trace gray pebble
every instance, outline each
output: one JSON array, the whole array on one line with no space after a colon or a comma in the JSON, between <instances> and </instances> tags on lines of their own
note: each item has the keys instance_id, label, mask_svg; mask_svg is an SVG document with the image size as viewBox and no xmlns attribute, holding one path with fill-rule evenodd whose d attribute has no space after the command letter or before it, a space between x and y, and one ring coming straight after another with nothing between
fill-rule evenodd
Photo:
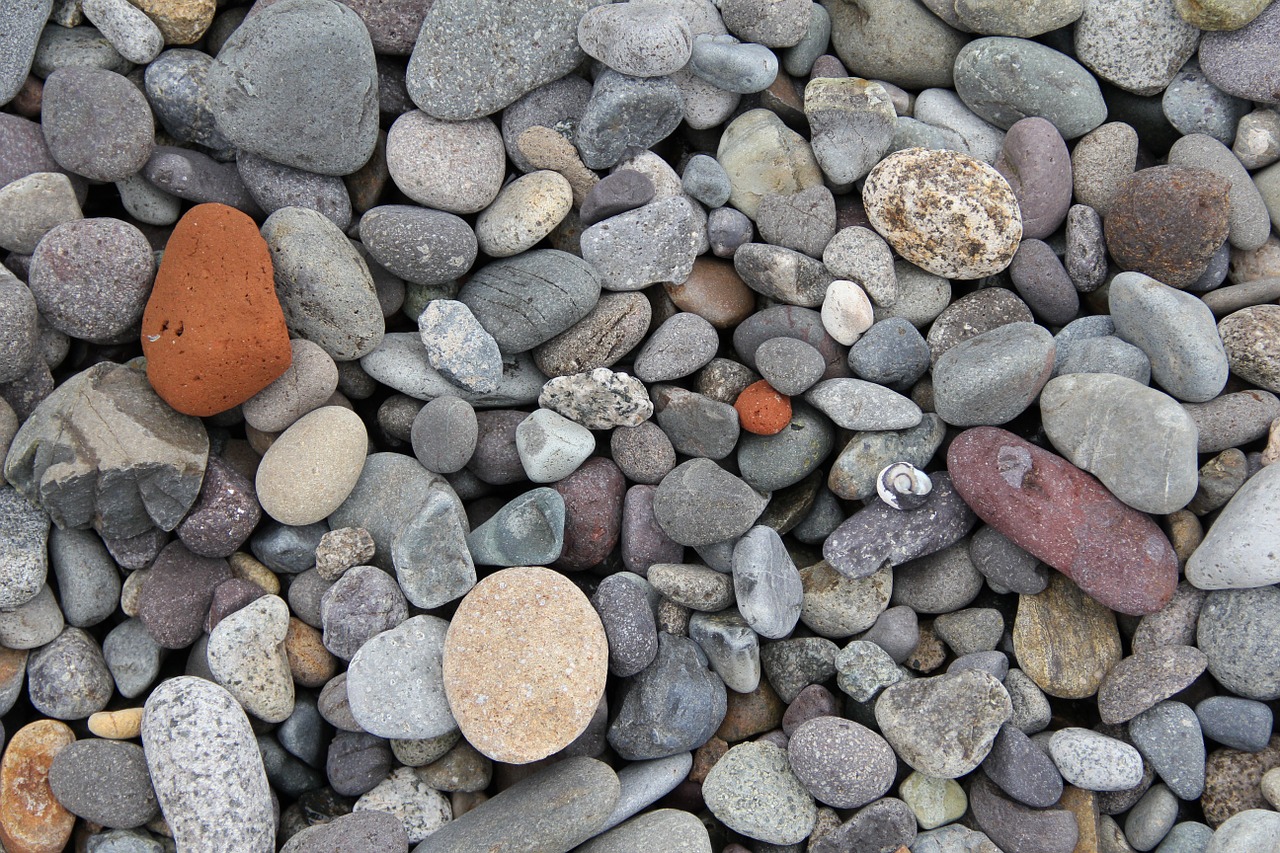
<instances>
[{"instance_id":1,"label":"gray pebble","mask_svg":"<svg viewBox=\"0 0 1280 853\"><path fill-rule=\"evenodd\" d=\"M1232 696L1212 696L1199 702L1194 709L1204 736L1233 749L1255 753L1267 747L1274 718L1271 709L1263 702Z\"/></svg>"},{"instance_id":2,"label":"gray pebble","mask_svg":"<svg viewBox=\"0 0 1280 853\"><path fill-rule=\"evenodd\" d=\"M338 731L330 745L325 769L327 780L336 793L350 797L357 797L371 790L386 778L394 763L390 746L386 740L363 732L351 731Z\"/></svg>"},{"instance_id":3,"label":"gray pebble","mask_svg":"<svg viewBox=\"0 0 1280 853\"><path fill-rule=\"evenodd\" d=\"M1035 314L1044 322L1052 326L1060 326L1068 323L1079 313L1079 299L1076 288L1062 263L1049 245L1039 240L1024 238L1010 265L1009 272L1015 288Z\"/></svg>"},{"instance_id":4,"label":"gray pebble","mask_svg":"<svg viewBox=\"0 0 1280 853\"><path fill-rule=\"evenodd\" d=\"M637 674L650 664L657 653L658 641L653 612L650 608L644 585L622 572L604 579L590 600L600 617L608 641L610 673L623 678Z\"/></svg>"},{"instance_id":5,"label":"gray pebble","mask_svg":"<svg viewBox=\"0 0 1280 853\"><path fill-rule=\"evenodd\" d=\"M769 243L798 251L816 258L822 258L826 247L836 233L836 212L834 198L827 187L813 187L790 195L767 194L762 197L756 216L756 223L763 240Z\"/></svg>"},{"instance_id":6,"label":"gray pebble","mask_svg":"<svg viewBox=\"0 0 1280 853\"><path fill-rule=\"evenodd\" d=\"M95 28L76 21L69 26L46 26L41 33L30 68L36 76L46 78L57 69L67 67L99 68L126 75L134 66L122 57L106 37Z\"/></svg>"},{"instance_id":7,"label":"gray pebble","mask_svg":"<svg viewBox=\"0 0 1280 853\"><path fill-rule=\"evenodd\" d=\"M1131 788L1141 782L1143 770L1142 757L1135 748L1120 740L1083 728L1069 727L1056 731L1049 740L1049 753L1065 780L1074 786L1096 791L1120 791Z\"/></svg>"},{"instance_id":8,"label":"gray pebble","mask_svg":"<svg viewBox=\"0 0 1280 853\"><path fill-rule=\"evenodd\" d=\"M329 526L323 522L303 526L283 525L273 521L269 521L256 530L249 543L254 556L274 572L293 575L305 572L315 565L315 552L324 534L328 532Z\"/></svg>"},{"instance_id":9,"label":"gray pebble","mask_svg":"<svg viewBox=\"0 0 1280 853\"><path fill-rule=\"evenodd\" d=\"M1250 101L1224 93L1211 84L1197 62L1191 60L1178 71L1163 93L1161 100L1163 111L1170 123L1183 135L1204 134L1227 146L1234 141L1239 120L1251 110Z\"/></svg>"},{"instance_id":10,"label":"gray pebble","mask_svg":"<svg viewBox=\"0 0 1280 853\"><path fill-rule=\"evenodd\" d=\"M459 471L468 463L475 451L478 431L475 409L465 401L453 396L444 396L428 402L414 418L411 436L414 455L427 470L442 474L450 474Z\"/></svg>"},{"instance_id":11,"label":"gray pebble","mask_svg":"<svg viewBox=\"0 0 1280 853\"><path fill-rule=\"evenodd\" d=\"M655 4L608 6L591 8L578 23L577 39L585 52L621 74L637 77L654 77L668 75L680 69L689 61L692 38L689 26L676 10Z\"/></svg>"},{"instance_id":12,"label":"gray pebble","mask_svg":"<svg viewBox=\"0 0 1280 853\"><path fill-rule=\"evenodd\" d=\"M174 197L197 203L219 203L234 207L252 216L261 216L261 211L241 179L235 164L219 162L197 150L157 145L139 174L156 189Z\"/></svg>"},{"instance_id":13,"label":"gray pebble","mask_svg":"<svg viewBox=\"0 0 1280 853\"><path fill-rule=\"evenodd\" d=\"M123 0L89 0L88 4L82 3L83 14L112 44L126 60L139 64L146 64L155 58L164 46L164 37L156 24L137 7Z\"/></svg>"},{"instance_id":14,"label":"gray pebble","mask_svg":"<svg viewBox=\"0 0 1280 853\"><path fill-rule=\"evenodd\" d=\"M683 118L683 98L674 81L666 77L639 78L626 76L608 68L596 79L591 96L578 123L574 140L588 168L599 169L610 167L620 160L628 147L649 148L664 139L673 132Z\"/></svg>"},{"instance_id":15,"label":"gray pebble","mask_svg":"<svg viewBox=\"0 0 1280 853\"><path fill-rule=\"evenodd\" d=\"M453 281L471 268L478 251L476 236L470 225L454 214L407 205L392 205L376 206L361 217L359 228L360 239L375 261L397 276L409 282L422 285L438 285Z\"/></svg>"},{"instance_id":16,"label":"gray pebble","mask_svg":"<svg viewBox=\"0 0 1280 853\"><path fill-rule=\"evenodd\" d=\"M582 258L596 270L605 289L615 291L635 291L657 282L682 283L690 277L696 256L706 248L705 222L701 207L682 194L674 197L662 198L637 209L620 214L586 229L581 236Z\"/></svg>"},{"instance_id":17,"label":"gray pebble","mask_svg":"<svg viewBox=\"0 0 1280 853\"><path fill-rule=\"evenodd\" d=\"M1280 80L1280 67L1275 58L1276 35L1280 32L1280 11L1268 6L1245 26L1233 31L1208 33L1203 40L1199 58L1206 75L1215 86L1227 93L1245 99L1275 104L1277 85Z\"/></svg>"},{"instance_id":18,"label":"gray pebble","mask_svg":"<svg viewBox=\"0 0 1280 853\"><path fill-rule=\"evenodd\" d=\"M711 211L708 217L707 233L712 250L717 257L731 258L738 247L752 240L754 230L751 220L742 212L730 207L720 207Z\"/></svg>"},{"instance_id":19,"label":"gray pebble","mask_svg":"<svg viewBox=\"0 0 1280 853\"><path fill-rule=\"evenodd\" d=\"M436 299L429 302L418 318L419 332L426 348L428 362L449 381L466 390L482 393L496 391L502 376L502 356L497 342L481 325L466 304L454 300Z\"/></svg>"},{"instance_id":20,"label":"gray pebble","mask_svg":"<svg viewBox=\"0 0 1280 853\"><path fill-rule=\"evenodd\" d=\"M803 394L814 386L826 371L826 360L820 352L804 341L785 337L769 339L757 349L755 355L757 368L770 385L781 394L792 396Z\"/></svg>"},{"instance_id":21,"label":"gray pebble","mask_svg":"<svg viewBox=\"0 0 1280 853\"><path fill-rule=\"evenodd\" d=\"M730 609L715 613L693 612L689 623L689 638L696 642L708 659L710 668L722 679L728 689L737 693L752 693L760 686L761 664L759 654L759 636L736 610Z\"/></svg>"},{"instance_id":22,"label":"gray pebble","mask_svg":"<svg viewBox=\"0 0 1280 853\"><path fill-rule=\"evenodd\" d=\"M595 305L600 295L600 282L594 269L582 260L557 250L535 250L516 257L494 262L477 271L459 293L459 300L466 305L507 354L527 351L561 333L586 316Z\"/></svg>"},{"instance_id":23,"label":"gray pebble","mask_svg":"<svg viewBox=\"0 0 1280 853\"><path fill-rule=\"evenodd\" d=\"M936 552L896 566L892 604L909 606L919 614L934 613L950 613L971 603L982 588L983 578L970 559L968 542L963 539Z\"/></svg>"},{"instance_id":24,"label":"gray pebble","mask_svg":"<svg viewBox=\"0 0 1280 853\"><path fill-rule=\"evenodd\" d=\"M1100 78L1125 90L1141 96L1153 95L1165 88L1190 56L1195 52L1200 32L1177 14L1173 4L1153 8L1141 0L1120 0L1103 6L1087 4L1074 29L1074 47L1078 58ZM1131 38L1135 27L1141 27L1145 35L1136 47Z\"/></svg>"},{"instance_id":25,"label":"gray pebble","mask_svg":"<svg viewBox=\"0 0 1280 853\"><path fill-rule=\"evenodd\" d=\"M35 649L51 642L63 631L65 625L57 600L47 583L28 601L9 611L0 611L0 645L10 649L20 650Z\"/></svg>"},{"instance_id":26,"label":"gray pebble","mask_svg":"<svg viewBox=\"0 0 1280 853\"><path fill-rule=\"evenodd\" d=\"M1164 785L1156 784L1150 788L1130 811L1125 821L1124 828L1126 837L1135 850L1151 850L1165 838L1177 820L1179 808L1178 798Z\"/></svg>"},{"instance_id":27,"label":"gray pebble","mask_svg":"<svg viewBox=\"0 0 1280 853\"><path fill-rule=\"evenodd\" d=\"M566 517L565 502L561 495L553 489L544 487L529 491L507 503L490 519L474 529L467 537L467 544L476 565L520 566L548 565L559 558L563 549Z\"/></svg>"},{"instance_id":28,"label":"gray pebble","mask_svg":"<svg viewBox=\"0 0 1280 853\"><path fill-rule=\"evenodd\" d=\"M136 86L119 74L105 69L68 67L52 73L46 79L42 100L42 128L52 156L64 169L94 180L113 181L128 177L142 169L153 150L153 119L145 98Z\"/></svg>"},{"instance_id":29,"label":"gray pebble","mask_svg":"<svg viewBox=\"0 0 1280 853\"><path fill-rule=\"evenodd\" d=\"M452 731L457 727L445 696L441 666L445 633L449 623L433 616L416 616L370 639L351 657L347 681L347 694L352 716L364 730L381 737L404 739L420 739L436 737Z\"/></svg>"},{"instance_id":30,"label":"gray pebble","mask_svg":"<svg viewBox=\"0 0 1280 853\"><path fill-rule=\"evenodd\" d=\"M612 457L630 481L641 484L656 485L676 465L676 454L670 439L655 422L647 421L634 427L616 427L610 435L610 448Z\"/></svg>"},{"instance_id":31,"label":"gray pebble","mask_svg":"<svg viewBox=\"0 0 1280 853\"><path fill-rule=\"evenodd\" d=\"M722 90L739 94L750 94L762 91L772 85L778 74L778 57L764 45L740 42L731 36L702 34L693 39L690 67L694 74Z\"/></svg>"},{"instance_id":32,"label":"gray pebble","mask_svg":"<svg viewBox=\"0 0 1280 853\"><path fill-rule=\"evenodd\" d=\"M864 500L875 495L878 476L885 467L896 462L906 462L920 468L928 464L941 444L947 427L935 413L923 414L919 426L903 431L869 431L856 434L847 444L832 466L828 479L828 485L835 494L846 499Z\"/></svg>"},{"instance_id":33,"label":"gray pebble","mask_svg":"<svg viewBox=\"0 0 1280 853\"><path fill-rule=\"evenodd\" d=\"M1018 322L1001 326L958 344L941 356L934 367L935 407L946 422L954 426L997 425L1013 419L1032 403L1051 374L1054 357L1053 337L1042 327L1027 323Z\"/></svg>"},{"instance_id":34,"label":"gray pebble","mask_svg":"<svg viewBox=\"0 0 1280 853\"><path fill-rule=\"evenodd\" d=\"M466 541L467 527L456 496L448 494L444 485L437 487L398 533L392 547L392 559L399 584L409 602L418 608L431 609L463 596L474 586L476 579L475 567Z\"/></svg>"},{"instance_id":35,"label":"gray pebble","mask_svg":"<svg viewBox=\"0 0 1280 853\"><path fill-rule=\"evenodd\" d=\"M408 617L405 599L395 579L383 571L372 566L360 566L349 570L324 593L321 602L321 618L324 632L323 641L328 650L344 660L350 660L359 648L371 638L398 625Z\"/></svg>"},{"instance_id":36,"label":"gray pebble","mask_svg":"<svg viewBox=\"0 0 1280 853\"><path fill-rule=\"evenodd\" d=\"M680 388L663 386L655 389L659 410L656 416L657 423L667 436L678 453L710 459L722 459L731 454L737 444L740 431L738 413L732 406Z\"/></svg>"},{"instance_id":37,"label":"gray pebble","mask_svg":"<svg viewBox=\"0 0 1280 853\"><path fill-rule=\"evenodd\" d=\"M739 247L734 256L734 267L745 283L753 290L778 302L809 308L820 307L833 277L822 263L800 252L782 247L763 243L750 243Z\"/></svg>"},{"instance_id":38,"label":"gray pebble","mask_svg":"<svg viewBox=\"0 0 1280 853\"><path fill-rule=\"evenodd\" d=\"M919 771L942 778L955 778L975 769L987 755L1001 727L1012 715L1008 693L994 676L974 669L956 673L899 683L888 688L875 704L875 716L882 734L903 760Z\"/></svg>"},{"instance_id":39,"label":"gray pebble","mask_svg":"<svg viewBox=\"0 0 1280 853\"><path fill-rule=\"evenodd\" d=\"M6 568L4 581L0 586L0 602L6 611L18 608L35 598L44 588L49 566L47 544L50 538L51 523L48 516L41 508L10 486L4 486L0 491L0 529L4 534L0 554Z\"/></svg>"},{"instance_id":40,"label":"gray pebble","mask_svg":"<svg viewBox=\"0 0 1280 853\"><path fill-rule=\"evenodd\" d=\"M1133 718L1129 723L1128 732L1134 744L1153 769L1178 799L1194 800L1200 797L1205 787L1205 747L1197 716L1191 708L1181 702L1163 701Z\"/></svg>"},{"instance_id":41,"label":"gray pebble","mask_svg":"<svg viewBox=\"0 0 1280 853\"><path fill-rule=\"evenodd\" d=\"M206 78L214 59L209 53L187 48L173 48L164 52L147 65L144 78L146 96L161 125L172 137L181 142L193 142L216 151L229 150L232 146L217 128L216 121L209 105Z\"/></svg>"},{"instance_id":42,"label":"gray pebble","mask_svg":"<svg viewBox=\"0 0 1280 853\"><path fill-rule=\"evenodd\" d=\"M722 722L726 709L726 693L722 680L708 669L706 658L693 641L661 632L658 636L658 652L653 662L631 680L624 683L617 714L608 731L608 741L619 755L631 761L666 757L689 751L706 742ZM683 709L679 716L670 715L664 710L677 705Z\"/></svg>"},{"instance_id":43,"label":"gray pebble","mask_svg":"<svg viewBox=\"0 0 1280 853\"><path fill-rule=\"evenodd\" d=\"M1271 231L1265 204L1257 187L1239 161L1222 142L1202 133L1185 135L1174 144L1169 153L1169 164L1197 167L1213 172L1231 183L1229 198L1229 241L1232 246L1245 251L1252 251L1262 247Z\"/></svg>"},{"instance_id":44,"label":"gray pebble","mask_svg":"<svg viewBox=\"0 0 1280 853\"><path fill-rule=\"evenodd\" d=\"M88 821L115 828L131 828L141 826L159 815L159 808L149 775L143 748L134 743L93 738L87 738L70 744L58 752L49 768L49 785L58 801L72 813Z\"/></svg>"},{"instance_id":45,"label":"gray pebble","mask_svg":"<svg viewBox=\"0 0 1280 853\"><path fill-rule=\"evenodd\" d=\"M1156 849L1157 853L1204 853L1214 833L1212 829L1205 824L1193 821L1184 821L1175 824L1164 838Z\"/></svg>"},{"instance_id":46,"label":"gray pebble","mask_svg":"<svg viewBox=\"0 0 1280 853\"><path fill-rule=\"evenodd\" d=\"M112 695L114 684L100 648L94 638L80 628L67 627L55 638L31 654L27 666L28 688L31 704L42 714L55 719L68 720L82 719L105 708Z\"/></svg>"},{"instance_id":47,"label":"gray pebble","mask_svg":"<svg viewBox=\"0 0 1280 853\"><path fill-rule=\"evenodd\" d=\"M805 400L828 416L836 425L845 429L881 431L910 429L920 424L922 417L919 407L907 398L874 383L852 378L826 379L805 393Z\"/></svg>"},{"instance_id":48,"label":"gray pebble","mask_svg":"<svg viewBox=\"0 0 1280 853\"><path fill-rule=\"evenodd\" d=\"M1115 374L1143 385L1149 384L1151 376L1150 360L1143 351L1115 336L1108 335L1102 337L1083 340L1073 346L1056 371L1058 375L1077 373L1102 373Z\"/></svg>"},{"instance_id":49,"label":"gray pebble","mask_svg":"<svg viewBox=\"0 0 1280 853\"><path fill-rule=\"evenodd\" d=\"M32 254L45 234L62 224L83 218L75 191L68 176L60 172L38 171L17 178L0 187L0 213L4 224L0 228L0 247L17 253Z\"/></svg>"},{"instance_id":50,"label":"gray pebble","mask_svg":"<svg viewBox=\"0 0 1280 853\"><path fill-rule=\"evenodd\" d=\"M537 170L520 148L517 142L523 132L534 126L553 128L569 139L590 97L592 84L578 76L567 74L529 91L502 111L501 130L508 158L524 173Z\"/></svg>"},{"instance_id":51,"label":"gray pebble","mask_svg":"<svg viewBox=\"0 0 1280 853\"><path fill-rule=\"evenodd\" d=\"M930 350L924 338L910 322L902 318L890 318L873 324L849 349L848 366L855 376L861 379L901 391L909 387L927 371L930 365Z\"/></svg>"},{"instance_id":52,"label":"gray pebble","mask_svg":"<svg viewBox=\"0 0 1280 853\"><path fill-rule=\"evenodd\" d=\"M8 25L0 38L0 103L8 103L18 94L30 71L37 45L52 7L52 0L43 0L34 3L16 4L5 10Z\"/></svg>"},{"instance_id":53,"label":"gray pebble","mask_svg":"<svg viewBox=\"0 0 1280 853\"><path fill-rule=\"evenodd\" d=\"M653 181L646 175L633 169L619 169L596 183L587 194L582 203L579 218L585 228L609 218L643 206L653 200L655 193Z\"/></svg>"},{"instance_id":54,"label":"gray pebble","mask_svg":"<svg viewBox=\"0 0 1280 853\"><path fill-rule=\"evenodd\" d=\"M816 819L816 809L813 799L789 766L786 751L769 742L749 742L732 747L712 768L703 785L704 798L711 813L730 829L771 844L794 844L808 836Z\"/></svg>"},{"instance_id":55,"label":"gray pebble","mask_svg":"<svg viewBox=\"0 0 1280 853\"><path fill-rule=\"evenodd\" d=\"M636 377L646 382L664 382L689 376L707 364L714 356L719 345L719 337L711 323L697 314L682 312L670 317L651 333L648 340L635 355L634 369Z\"/></svg>"},{"instance_id":56,"label":"gray pebble","mask_svg":"<svg viewBox=\"0 0 1280 853\"><path fill-rule=\"evenodd\" d=\"M828 455L835 442L835 431L824 415L796 400L793 404L792 419L783 430L771 436L746 434L739 443L737 457L740 475L752 487L763 492L778 491L799 484L813 473ZM786 501L786 495L779 494L774 508ZM762 516L762 524L769 521L768 516Z\"/></svg>"},{"instance_id":57,"label":"gray pebble","mask_svg":"<svg viewBox=\"0 0 1280 853\"><path fill-rule=\"evenodd\" d=\"M268 215L284 207L303 207L315 210L328 218L341 230L345 231L351 223L351 205L348 189L339 177L318 174L279 164L245 150L237 152L236 164L243 183L258 205Z\"/></svg>"},{"instance_id":58,"label":"gray pebble","mask_svg":"<svg viewBox=\"0 0 1280 853\"><path fill-rule=\"evenodd\" d=\"M955 135L962 144L960 150L982 161L994 164L1001 152L1005 139L1005 133L969 108L961 98L949 89L933 88L920 93L915 100L912 115L914 119Z\"/></svg>"},{"instance_id":59,"label":"gray pebble","mask_svg":"<svg viewBox=\"0 0 1280 853\"><path fill-rule=\"evenodd\" d=\"M984 525L976 531L970 541L970 560L987 580L988 585L998 592L1003 591L1034 595L1044 590L1048 583L1048 569L1033 556L1012 542L995 528Z\"/></svg>"},{"instance_id":60,"label":"gray pebble","mask_svg":"<svg viewBox=\"0 0 1280 853\"><path fill-rule=\"evenodd\" d=\"M1057 803L1063 792L1063 780L1056 767L1045 751L1013 724L1005 724L993 742L991 751L982 764L983 773L1011 798L1034 808L1048 808Z\"/></svg>"},{"instance_id":61,"label":"gray pebble","mask_svg":"<svg viewBox=\"0 0 1280 853\"><path fill-rule=\"evenodd\" d=\"M290 340L291 360L284 373L265 388L243 403L241 409L246 423L255 429L265 432L282 432L304 415L326 404L336 389L338 382L338 371L333 358L319 345L303 338Z\"/></svg>"},{"instance_id":62,"label":"gray pebble","mask_svg":"<svg viewBox=\"0 0 1280 853\"><path fill-rule=\"evenodd\" d=\"M145 694L158 677L164 653L139 619L134 618L121 623L111 630L103 640L102 648L104 659L118 690L123 697L131 699Z\"/></svg>"}]
</instances>

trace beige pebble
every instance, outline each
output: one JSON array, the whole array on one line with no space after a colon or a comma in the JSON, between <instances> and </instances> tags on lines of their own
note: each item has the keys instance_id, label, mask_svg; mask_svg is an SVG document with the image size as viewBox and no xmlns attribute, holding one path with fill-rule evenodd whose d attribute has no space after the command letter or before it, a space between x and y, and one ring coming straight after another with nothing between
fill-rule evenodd
<instances>
[{"instance_id":1,"label":"beige pebble","mask_svg":"<svg viewBox=\"0 0 1280 853\"><path fill-rule=\"evenodd\" d=\"M1261 461L1264 466L1272 464L1280 460L1280 418L1278 418L1270 424L1267 443L1261 455Z\"/></svg>"},{"instance_id":2,"label":"beige pebble","mask_svg":"<svg viewBox=\"0 0 1280 853\"><path fill-rule=\"evenodd\" d=\"M322 632L294 617L290 617L284 645L290 671L295 682L302 687L313 688L323 687L335 674L337 667L336 659L324 646L322 640Z\"/></svg>"},{"instance_id":3,"label":"beige pebble","mask_svg":"<svg viewBox=\"0 0 1280 853\"><path fill-rule=\"evenodd\" d=\"M540 170L523 176L504 187L490 206L478 216L475 231L480 250L491 257L509 257L531 248L548 235L568 214L573 204L573 193L569 181L560 173L549 170Z\"/></svg>"},{"instance_id":4,"label":"beige pebble","mask_svg":"<svg viewBox=\"0 0 1280 853\"><path fill-rule=\"evenodd\" d=\"M250 581L272 595L279 595L281 588L279 578L265 565L249 554L242 552L236 552L227 558L234 577Z\"/></svg>"},{"instance_id":5,"label":"beige pebble","mask_svg":"<svg viewBox=\"0 0 1280 853\"><path fill-rule=\"evenodd\" d=\"M1087 596L1069 578L1052 571L1048 588L1035 595L1021 595L1012 633L1015 653L1020 667L1045 693L1059 698L1080 699L1095 695L1108 670L1121 659L1121 640L1114 613Z\"/></svg>"},{"instance_id":6,"label":"beige pebble","mask_svg":"<svg viewBox=\"0 0 1280 853\"><path fill-rule=\"evenodd\" d=\"M1263 796L1273 809L1280 810L1280 767L1269 769L1262 777L1260 788Z\"/></svg>"},{"instance_id":7,"label":"beige pebble","mask_svg":"<svg viewBox=\"0 0 1280 853\"><path fill-rule=\"evenodd\" d=\"M298 526L314 523L328 517L350 494L363 470L368 444L367 429L359 416L340 406L326 406L304 416L288 428L271 446L264 456L256 477L256 491L264 511L280 523Z\"/></svg>"},{"instance_id":8,"label":"beige pebble","mask_svg":"<svg viewBox=\"0 0 1280 853\"><path fill-rule=\"evenodd\" d=\"M587 195L599 180L598 176L583 164L573 144L553 129L542 126L533 126L522 132L516 143L520 151L535 168L556 171L568 180L572 190L574 206L580 207Z\"/></svg>"},{"instance_id":9,"label":"beige pebble","mask_svg":"<svg viewBox=\"0 0 1280 853\"><path fill-rule=\"evenodd\" d=\"M141 9L159 28L168 45L188 45L198 41L212 23L217 6L215 0L130 0L131 3Z\"/></svg>"},{"instance_id":10,"label":"beige pebble","mask_svg":"<svg viewBox=\"0 0 1280 853\"><path fill-rule=\"evenodd\" d=\"M138 616L138 606L143 586L150 573L150 569L138 569L126 576L122 584L121 593L121 608L125 615L131 618Z\"/></svg>"},{"instance_id":11,"label":"beige pebble","mask_svg":"<svg viewBox=\"0 0 1280 853\"><path fill-rule=\"evenodd\" d=\"M140 733L141 723L144 709L140 707L106 711L102 711L92 714L88 719L87 724L91 733L99 737L120 740L137 738Z\"/></svg>"}]
</instances>

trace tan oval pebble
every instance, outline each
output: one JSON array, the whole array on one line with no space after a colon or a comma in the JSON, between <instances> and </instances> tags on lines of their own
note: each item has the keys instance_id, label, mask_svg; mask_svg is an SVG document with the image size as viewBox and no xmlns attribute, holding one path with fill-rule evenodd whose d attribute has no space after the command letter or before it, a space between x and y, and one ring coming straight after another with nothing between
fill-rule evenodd
<instances>
[{"instance_id":1,"label":"tan oval pebble","mask_svg":"<svg viewBox=\"0 0 1280 853\"><path fill-rule=\"evenodd\" d=\"M55 799L48 781L49 769L57 752L77 739L71 729L62 722L45 719L36 721L18 730L9 742L0 765L0 838L6 850L12 853L56 853L63 850L71 835L75 817Z\"/></svg>"},{"instance_id":2,"label":"tan oval pebble","mask_svg":"<svg viewBox=\"0 0 1280 853\"><path fill-rule=\"evenodd\" d=\"M562 221L572 208L573 196L571 185L564 176L555 171L539 170L523 176L504 187L492 204L478 215L475 231L480 250L491 257L509 257L531 248L549 234Z\"/></svg>"},{"instance_id":3,"label":"tan oval pebble","mask_svg":"<svg viewBox=\"0 0 1280 853\"><path fill-rule=\"evenodd\" d=\"M359 416L340 406L326 406L304 416L292 425L273 443L264 456L256 477L256 492L265 512L283 524L298 526L318 522L332 513L351 493L363 468L368 442L365 426Z\"/></svg>"},{"instance_id":4,"label":"tan oval pebble","mask_svg":"<svg viewBox=\"0 0 1280 853\"><path fill-rule=\"evenodd\" d=\"M1260 786L1261 793L1272 808L1280 810L1280 768L1273 768L1263 774Z\"/></svg>"},{"instance_id":5,"label":"tan oval pebble","mask_svg":"<svg viewBox=\"0 0 1280 853\"><path fill-rule=\"evenodd\" d=\"M545 757L567 746L587 728L603 694L608 670L608 647L601 621L583 593L563 575L541 567L516 567L499 571L479 582L460 604L446 635L443 659L443 678L447 698L464 737L481 753L496 761L522 765Z\"/></svg>"},{"instance_id":6,"label":"tan oval pebble","mask_svg":"<svg viewBox=\"0 0 1280 853\"><path fill-rule=\"evenodd\" d=\"M1016 657L1020 667L1045 693L1059 698L1078 699L1095 695L1108 670L1121 659L1121 643L1114 613L1084 594L1074 582L1057 572L1052 572L1048 588L1035 595L1021 595L1012 633Z\"/></svg>"},{"instance_id":7,"label":"tan oval pebble","mask_svg":"<svg viewBox=\"0 0 1280 853\"><path fill-rule=\"evenodd\" d=\"M237 552L231 555L227 559L234 577L250 581L272 595L279 595L281 590L280 580L268 567L249 554L242 552Z\"/></svg>"},{"instance_id":8,"label":"tan oval pebble","mask_svg":"<svg viewBox=\"0 0 1280 853\"><path fill-rule=\"evenodd\" d=\"M302 687L313 688L323 687L335 674L337 666L335 657L323 645L321 631L303 622L295 617L290 617L284 647L293 679Z\"/></svg>"},{"instance_id":9,"label":"tan oval pebble","mask_svg":"<svg viewBox=\"0 0 1280 853\"><path fill-rule=\"evenodd\" d=\"M132 572L126 576L122 584L121 593L121 610L127 616L134 619L138 614L138 608L143 587L150 573L150 569L140 569Z\"/></svg>"},{"instance_id":10,"label":"tan oval pebble","mask_svg":"<svg viewBox=\"0 0 1280 853\"><path fill-rule=\"evenodd\" d=\"M91 733L99 737L118 740L138 738L140 731L144 708L139 707L108 711L102 711L92 714L88 719L87 724Z\"/></svg>"},{"instance_id":11,"label":"tan oval pebble","mask_svg":"<svg viewBox=\"0 0 1280 853\"><path fill-rule=\"evenodd\" d=\"M993 167L973 157L953 151L912 148L890 154L871 170L863 188L863 200L871 225L906 260L934 274L952 279L975 279L1001 272L1010 264L1023 234L1019 204L1007 181Z\"/></svg>"}]
</instances>

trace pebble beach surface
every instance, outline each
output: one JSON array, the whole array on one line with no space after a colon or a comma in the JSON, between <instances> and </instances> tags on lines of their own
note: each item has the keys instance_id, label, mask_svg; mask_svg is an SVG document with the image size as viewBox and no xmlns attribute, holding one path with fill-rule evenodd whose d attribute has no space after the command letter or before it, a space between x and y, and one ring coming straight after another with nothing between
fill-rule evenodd
<instances>
[{"instance_id":1,"label":"pebble beach surface","mask_svg":"<svg viewBox=\"0 0 1280 853\"><path fill-rule=\"evenodd\" d=\"M0 852L58 853L1280 853L1280 191L1280 0L0 0Z\"/></svg>"}]
</instances>

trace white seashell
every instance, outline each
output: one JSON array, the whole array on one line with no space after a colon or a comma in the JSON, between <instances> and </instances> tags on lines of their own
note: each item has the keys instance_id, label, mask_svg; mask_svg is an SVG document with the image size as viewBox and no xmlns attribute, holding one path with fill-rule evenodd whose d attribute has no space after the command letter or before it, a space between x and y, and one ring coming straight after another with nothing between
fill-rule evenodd
<instances>
[{"instance_id":1,"label":"white seashell","mask_svg":"<svg viewBox=\"0 0 1280 853\"><path fill-rule=\"evenodd\" d=\"M907 510L918 508L925 502L932 489L932 483L927 474L907 462L896 462L883 469L877 477L877 491L881 499L894 509Z\"/></svg>"}]
</instances>

